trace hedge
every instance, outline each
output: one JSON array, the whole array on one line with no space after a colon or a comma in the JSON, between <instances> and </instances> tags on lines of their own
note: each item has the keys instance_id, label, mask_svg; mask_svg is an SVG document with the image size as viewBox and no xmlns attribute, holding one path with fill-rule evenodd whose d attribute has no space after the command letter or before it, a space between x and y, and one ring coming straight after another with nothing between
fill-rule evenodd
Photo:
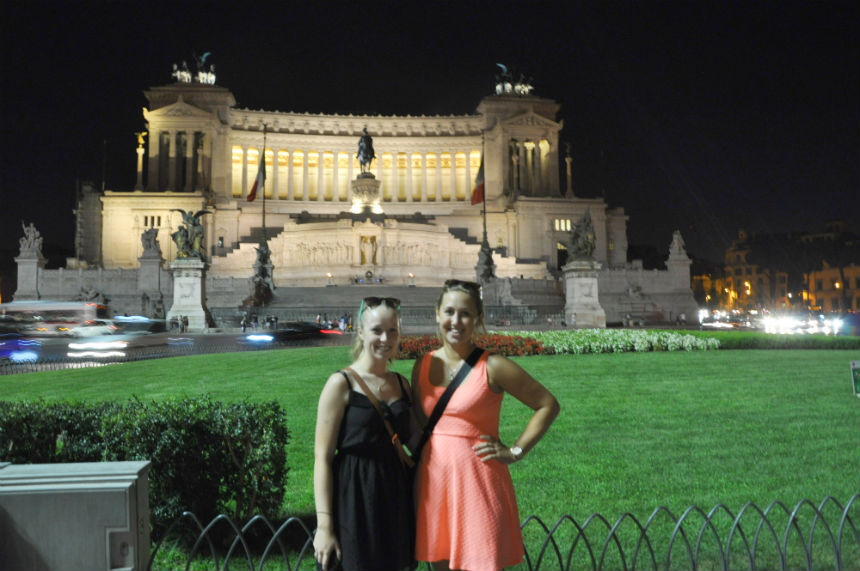
<instances>
[{"instance_id":1,"label":"hedge","mask_svg":"<svg viewBox=\"0 0 860 571\"><path fill-rule=\"evenodd\" d=\"M287 475L286 448L289 438L285 413L278 403L224 403L201 397L146 403L136 399L124 404L115 403L21 402L0 402L0 460L16 463L48 463L141 460L150 460L153 464L149 474L150 504L154 533L161 531L184 511L189 510L206 521L219 513L232 513L237 520L248 520L254 513L277 518L283 500Z\"/></svg>"}]
</instances>

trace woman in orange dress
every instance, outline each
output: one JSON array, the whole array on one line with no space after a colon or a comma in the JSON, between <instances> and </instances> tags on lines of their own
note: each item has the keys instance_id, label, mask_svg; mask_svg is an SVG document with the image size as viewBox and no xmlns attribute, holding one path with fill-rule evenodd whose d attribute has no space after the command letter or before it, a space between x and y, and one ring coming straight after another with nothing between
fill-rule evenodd
<instances>
[{"instance_id":1,"label":"woman in orange dress","mask_svg":"<svg viewBox=\"0 0 860 571\"><path fill-rule=\"evenodd\" d=\"M484 571L501 569L521 562L524 552L517 506L508 465L520 460L540 440L559 412L559 404L552 394L514 362L502 356L484 352L452 397L422 450L415 483L417 508L416 559L431 562L436 570L454 569ZM436 316L443 347L417 360L412 375L413 390L418 407L429 417L440 397L474 349L473 334L483 328L483 309L479 284L448 279L436 304ZM505 391L531 408L535 412L512 447L501 443L498 432L501 403Z\"/></svg>"}]
</instances>

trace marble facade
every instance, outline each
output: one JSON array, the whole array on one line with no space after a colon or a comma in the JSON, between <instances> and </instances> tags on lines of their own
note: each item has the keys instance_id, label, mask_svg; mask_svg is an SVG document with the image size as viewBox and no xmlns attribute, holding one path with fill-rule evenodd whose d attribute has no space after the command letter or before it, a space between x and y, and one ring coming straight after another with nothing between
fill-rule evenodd
<instances>
[{"instance_id":1,"label":"marble facade","mask_svg":"<svg viewBox=\"0 0 860 571\"><path fill-rule=\"evenodd\" d=\"M565 240L575 222L590 210L595 233L594 262L607 321L619 321L631 309L666 313L696 310L689 287L689 259L685 256L667 271L648 273L627 262L626 215L623 208L610 208L602 198L579 198L571 181L571 157L560 157L558 102L534 95L503 92L483 98L472 115L426 116L365 116L267 111L238 108L233 94L224 87L200 83L176 83L145 90L149 106L142 111L148 137L137 149L138 178L135 189L101 191L83 188L77 208L77 256L67 267L93 272L133 271L141 267L141 233L157 228L164 272L176 258L176 248L169 237L182 224L179 210L196 211L205 208L213 213L203 219L207 257L206 284L210 307L237 306L246 296L264 226L278 289L354 284L357 279L398 286L437 287L444 278L474 279L483 227L480 206L470 204L471 187L483 162L487 235L498 277L508 280L513 292L533 290L529 283L555 283L554 289L564 293ZM378 212L354 213L356 181L360 171L354 148L365 126L372 137L377 157L368 169L379 186ZM266 161L266 182L255 202L245 200L262 161ZM170 307L173 279L159 277L166 307ZM562 159L566 165L568 179L563 193L559 174ZM112 299L134 298L135 291L116 291Z\"/></svg>"}]
</instances>

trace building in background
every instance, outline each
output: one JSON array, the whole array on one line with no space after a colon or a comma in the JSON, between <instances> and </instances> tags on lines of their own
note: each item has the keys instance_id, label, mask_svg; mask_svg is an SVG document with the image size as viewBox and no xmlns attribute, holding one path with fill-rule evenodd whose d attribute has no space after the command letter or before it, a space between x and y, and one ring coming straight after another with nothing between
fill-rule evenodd
<instances>
[{"instance_id":1,"label":"building in background","mask_svg":"<svg viewBox=\"0 0 860 571\"><path fill-rule=\"evenodd\" d=\"M203 219L207 259L206 292L209 307L236 307L245 299L261 239L270 249L273 281L284 304L304 304L298 289L377 284L402 287L437 287L446 278L474 279L484 227L481 204L472 205L471 190L481 169L486 203L486 235L507 305L563 307L563 267L567 260L567 242L577 222L588 214L593 225L593 260L599 264L599 295L610 323L632 313L653 320L673 320L679 313L694 314L696 307L690 289L689 262L680 233L665 238L672 245L666 271L644 270L640 261L627 262L626 214L622 208L610 208L602 198L579 198L572 183L572 158L558 144L563 125L557 118L559 103L533 94L533 86L497 78L494 92L478 102L475 114L438 116L338 115L255 110L237 107L235 97L227 88L216 85L214 75L174 73L175 83L146 89L145 127L138 135L136 188L101 191L91 186L80 188L77 207L76 257L63 269L39 272L41 284L30 289L63 298L89 286L108 292L113 304L145 312L133 274L147 262L147 300L157 296L169 307L173 280L167 268L177 255L171 236L182 226L182 212L210 211ZM379 183L378 212L357 212L353 184L360 172L355 146L365 129L372 136L375 156L368 170ZM152 274L152 255L141 235L155 228L162 262L159 275ZM265 182L254 201L247 198L255 179L264 168Z\"/></svg>"},{"instance_id":2,"label":"building in background","mask_svg":"<svg viewBox=\"0 0 860 571\"><path fill-rule=\"evenodd\" d=\"M860 240L841 220L825 223L823 231L788 234L751 233L741 229L727 250L723 267L699 268L692 277L693 289L699 302L712 308L777 311L796 310L810 310L826 312L857 312L860 308Z\"/></svg>"}]
</instances>

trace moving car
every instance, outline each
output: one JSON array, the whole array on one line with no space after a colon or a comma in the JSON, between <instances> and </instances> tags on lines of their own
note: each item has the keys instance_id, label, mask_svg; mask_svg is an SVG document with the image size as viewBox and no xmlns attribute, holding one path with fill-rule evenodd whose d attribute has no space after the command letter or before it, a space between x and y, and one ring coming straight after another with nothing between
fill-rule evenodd
<instances>
[{"instance_id":1,"label":"moving car","mask_svg":"<svg viewBox=\"0 0 860 571\"><path fill-rule=\"evenodd\" d=\"M74 326L69 329L69 334L74 337L90 337L108 335L112 335L118 332L118 328L113 322L105 320L88 320L78 325Z\"/></svg>"}]
</instances>

